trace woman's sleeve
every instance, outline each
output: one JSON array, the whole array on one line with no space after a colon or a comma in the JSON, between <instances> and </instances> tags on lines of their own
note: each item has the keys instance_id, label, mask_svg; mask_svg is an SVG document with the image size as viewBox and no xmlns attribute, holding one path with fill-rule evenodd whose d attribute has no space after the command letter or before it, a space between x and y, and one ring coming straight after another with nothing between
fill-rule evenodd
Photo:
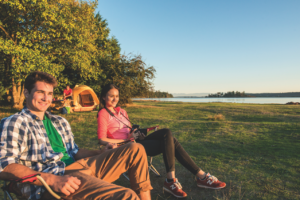
<instances>
[{"instance_id":1,"label":"woman's sleeve","mask_svg":"<svg viewBox=\"0 0 300 200\"><path fill-rule=\"evenodd\" d=\"M107 138L107 134L108 118L108 113L106 112L103 111L105 110L100 110L98 114L98 116L97 120L98 126L97 131L98 139L105 138Z\"/></svg>"}]
</instances>

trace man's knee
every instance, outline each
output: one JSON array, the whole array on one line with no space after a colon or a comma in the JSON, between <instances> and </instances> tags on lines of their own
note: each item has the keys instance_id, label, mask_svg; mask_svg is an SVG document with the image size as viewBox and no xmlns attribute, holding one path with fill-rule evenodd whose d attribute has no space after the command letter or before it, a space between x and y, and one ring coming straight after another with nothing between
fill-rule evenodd
<instances>
[{"instance_id":1,"label":"man's knee","mask_svg":"<svg viewBox=\"0 0 300 200\"><path fill-rule=\"evenodd\" d=\"M97 197L92 197L87 199L89 199L102 200L100 199L115 200L140 200L137 194L132 190L128 188L122 188L121 190L119 189L115 191L113 190L109 192L106 194L101 193L97 196L97 193L96 195ZM114 193L111 193L112 192Z\"/></svg>"},{"instance_id":2,"label":"man's knee","mask_svg":"<svg viewBox=\"0 0 300 200\"><path fill-rule=\"evenodd\" d=\"M138 143L130 143L128 147L134 152L146 153L145 152L145 150L143 145Z\"/></svg>"},{"instance_id":3,"label":"man's knee","mask_svg":"<svg viewBox=\"0 0 300 200\"><path fill-rule=\"evenodd\" d=\"M127 187L124 191L124 198L121 199L125 199L128 200L126 199L131 200L139 200L139 198L137 194L132 190L128 188Z\"/></svg>"}]
</instances>

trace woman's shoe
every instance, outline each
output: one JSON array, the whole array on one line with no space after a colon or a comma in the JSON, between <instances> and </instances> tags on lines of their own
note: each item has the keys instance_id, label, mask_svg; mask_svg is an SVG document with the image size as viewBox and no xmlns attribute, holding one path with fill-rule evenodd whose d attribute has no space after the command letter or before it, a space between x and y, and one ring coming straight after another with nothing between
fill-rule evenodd
<instances>
[{"instance_id":1,"label":"woman's shoe","mask_svg":"<svg viewBox=\"0 0 300 200\"><path fill-rule=\"evenodd\" d=\"M183 198L187 197L187 195L182 189L182 187L180 183L179 183L177 178L175 178L174 177L173 182L167 182L167 178L164 183L163 190L164 190L169 193L178 198Z\"/></svg>"},{"instance_id":2,"label":"woman's shoe","mask_svg":"<svg viewBox=\"0 0 300 200\"><path fill-rule=\"evenodd\" d=\"M208 173L207 172L206 177L204 180L202 180L198 178L197 179L197 186L203 188L216 189L220 189L225 187L227 183L219 181L216 177L211 175Z\"/></svg>"}]
</instances>

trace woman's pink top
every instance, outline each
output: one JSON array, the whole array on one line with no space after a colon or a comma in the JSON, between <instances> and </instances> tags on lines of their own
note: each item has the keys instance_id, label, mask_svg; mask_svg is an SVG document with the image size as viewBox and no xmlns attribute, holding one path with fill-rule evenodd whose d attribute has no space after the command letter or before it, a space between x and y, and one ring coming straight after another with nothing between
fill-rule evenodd
<instances>
[{"instance_id":1,"label":"woman's pink top","mask_svg":"<svg viewBox=\"0 0 300 200\"><path fill-rule=\"evenodd\" d=\"M125 118L128 118L129 120L127 112L119 107L115 108L117 112L114 117L109 114L106 109L101 109L98 114L98 120L97 118L98 126L97 132L98 136L98 139L104 138L119 139L127 139L130 132L130 129L123 124L124 123L130 127L132 127L131 126L130 122Z\"/></svg>"}]
</instances>

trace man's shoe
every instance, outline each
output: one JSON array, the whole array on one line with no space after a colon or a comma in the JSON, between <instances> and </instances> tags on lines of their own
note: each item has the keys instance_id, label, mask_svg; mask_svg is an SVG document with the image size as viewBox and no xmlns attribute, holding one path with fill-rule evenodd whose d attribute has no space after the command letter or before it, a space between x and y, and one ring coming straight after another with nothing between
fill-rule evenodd
<instances>
[{"instance_id":1,"label":"man's shoe","mask_svg":"<svg viewBox=\"0 0 300 200\"><path fill-rule=\"evenodd\" d=\"M203 188L216 189L220 189L225 187L227 183L219 181L216 177L213 176L208 173L207 172L206 177L204 180L199 180L201 179L197 178L197 186Z\"/></svg>"},{"instance_id":2,"label":"man's shoe","mask_svg":"<svg viewBox=\"0 0 300 200\"><path fill-rule=\"evenodd\" d=\"M178 198L183 198L187 197L187 195L182 189L182 187L180 183L179 183L177 178L175 178L174 177L173 182L167 182L167 178L164 183L163 189L167 192Z\"/></svg>"}]
</instances>

